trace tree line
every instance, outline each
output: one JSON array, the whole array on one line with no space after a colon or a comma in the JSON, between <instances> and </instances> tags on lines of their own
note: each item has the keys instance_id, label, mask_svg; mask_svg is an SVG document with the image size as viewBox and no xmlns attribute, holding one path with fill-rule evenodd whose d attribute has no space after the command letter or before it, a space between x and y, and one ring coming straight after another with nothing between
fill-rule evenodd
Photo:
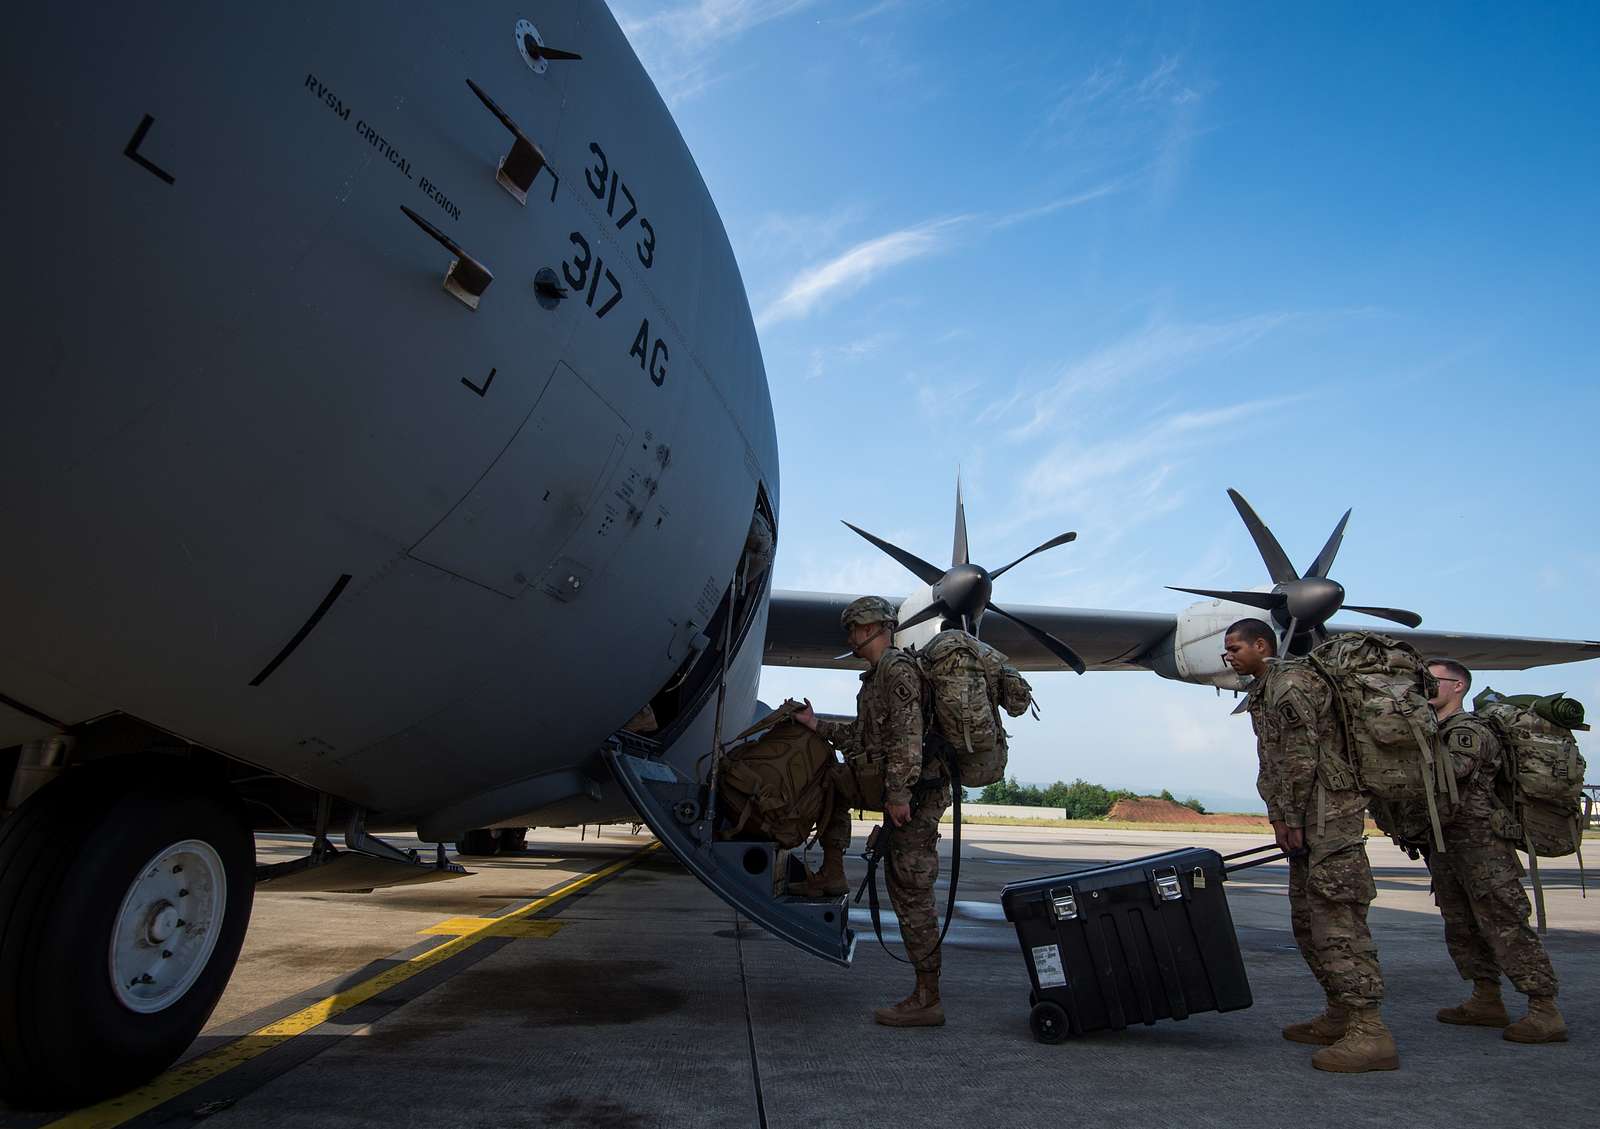
<instances>
[{"instance_id":1,"label":"tree line","mask_svg":"<svg viewBox=\"0 0 1600 1129\"><path fill-rule=\"evenodd\" d=\"M1080 779L1067 783L1058 781L1046 787L1022 784L1014 777L985 786L977 799L982 803L1057 808L1064 809L1068 819L1095 819L1104 817L1118 800L1144 798L1135 792L1119 789L1112 789ZM1206 810L1201 802L1193 797L1180 801L1164 788L1158 798L1183 805L1203 815Z\"/></svg>"}]
</instances>

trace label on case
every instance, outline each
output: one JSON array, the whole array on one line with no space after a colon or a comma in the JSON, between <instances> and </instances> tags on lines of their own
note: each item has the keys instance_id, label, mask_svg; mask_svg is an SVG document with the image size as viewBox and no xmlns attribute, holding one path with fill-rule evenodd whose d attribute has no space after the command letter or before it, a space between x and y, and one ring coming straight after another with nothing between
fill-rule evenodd
<instances>
[{"instance_id":1,"label":"label on case","mask_svg":"<svg viewBox=\"0 0 1600 1129\"><path fill-rule=\"evenodd\" d=\"M1063 967L1061 953L1058 945L1051 945L1033 947L1031 953L1037 980L1040 987L1064 987L1067 983Z\"/></svg>"}]
</instances>

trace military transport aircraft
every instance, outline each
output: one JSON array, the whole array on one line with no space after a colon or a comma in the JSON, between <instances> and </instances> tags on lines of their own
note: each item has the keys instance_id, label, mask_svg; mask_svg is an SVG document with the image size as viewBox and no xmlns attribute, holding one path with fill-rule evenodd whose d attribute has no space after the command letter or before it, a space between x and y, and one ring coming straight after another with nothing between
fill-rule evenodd
<instances>
[{"instance_id":1,"label":"military transport aircraft","mask_svg":"<svg viewBox=\"0 0 1600 1129\"><path fill-rule=\"evenodd\" d=\"M296 3L260 6L44 6L2 48L11 282L6 287L5 443L0 446L0 772L8 813L0 829L0 1096L19 1103L72 1104L137 1083L173 1061L202 1027L235 965L257 881L298 889L361 890L460 874L441 844L498 823L570 824L639 816L712 888L788 941L845 964L853 942L842 904L775 897L788 858L770 845L716 840L704 755L753 718L762 661L836 665L840 596L769 592L780 500L774 415L746 293L717 212L674 122L611 15L598 0L489 0L460 7ZM1150 669L1174 677L1217 682L1215 628L1235 610L1209 603L1175 617L993 605L986 574L961 552L949 571L916 564L925 587L903 614L967 621L1029 668ZM1437 647L1479 666L1522 666L1595 656L1597 644L1436 637ZM306 859L257 870L250 830L290 828L314 835ZM376 837L403 828L441 847L420 859ZM1274 611L1295 607L1297 580L1275 577Z\"/></svg>"}]
</instances>

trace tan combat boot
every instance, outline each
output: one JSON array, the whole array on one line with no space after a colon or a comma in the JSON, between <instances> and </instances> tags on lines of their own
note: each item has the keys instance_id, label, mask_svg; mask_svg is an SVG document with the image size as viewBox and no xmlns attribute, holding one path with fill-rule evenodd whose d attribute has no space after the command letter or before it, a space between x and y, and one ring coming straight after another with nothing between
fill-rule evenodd
<instances>
[{"instance_id":1,"label":"tan combat boot","mask_svg":"<svg viewBox=\"0 0 1600 1129\"><path fill-rule=\"evenodd\" d=\"M844 853L840 849L824 847L822 866L816 873L809 873L803 881L789 883L789 890L791 894L809 898L817 898L837 896L848 893L849 886L844 869Z\"/></svg>"},{"instance_id":2,"label":"tan combat boot","mask_svg":"<svg viewBox=\"0 0 1600 1129\"><path fill-rule=\"evenodd\" d=\"M918 970L916 987L910 996L897 1004L875 1010L874 1017L878 1024L894 1027L942 1026L945 1022L945 1015L940 1001L938 973L926 973Z\"/></svg>"},{"instance_id":3,"label":"tan combat boot","mask_svg":"<svg viewBox=\"0 0 1600 1129\"><path fill-rule=\"evenodd\" d=\"M1471 996L1460 1005L1438 1010L1436 1017L1440 1022L1458 1025L1473 1025L1502 1028L1511 1023L1501 996L1499 980L1479 979L1475 980Z\"/></svg>"},{"instance_id":4,"label":"tan combat boot","mask_svg":"<svg viewBox=\"0 0 1600 1129\"><path fill-rule=\"evenodd\" d=\"M1391 1034L1383 1022L1378 1007L1352 1010L1344 1035L1337 1042L1315 1053L1312 1058L1312 1065L1319 1070L1342 1073L1360 1073L1372 1071L1399 1069L1399 1060L1396 1046Z\"/></svg>"},{"instance_id":5,"label":"tan combat boot","mask_svg":"<svg viewBox=\"0 0 1600 1129\"><path fill-rule=\"evenodd\" d=\"M1311 1020L1287 1025L1282 1030L1283 1039L1309 1045L1332 1046L1343 1036L1350 1017L1350 1010L1329 1000L1322 1014Z\"/></svg>"},{"instance_id":6,"label":"tan combat boot","mask_svg":"<svg viewBox=\"0 0 1600 1129\"><path fill-rule=\"evenodd\" d=\"M1528 1014L1505 1028L1503 1038L1510 1041L1531 1044L1561 1042L1568 1041L1567 1029L1563 1017L1555 1005L1553 996L1530 996Z\"/></svg>"}]
</instances>

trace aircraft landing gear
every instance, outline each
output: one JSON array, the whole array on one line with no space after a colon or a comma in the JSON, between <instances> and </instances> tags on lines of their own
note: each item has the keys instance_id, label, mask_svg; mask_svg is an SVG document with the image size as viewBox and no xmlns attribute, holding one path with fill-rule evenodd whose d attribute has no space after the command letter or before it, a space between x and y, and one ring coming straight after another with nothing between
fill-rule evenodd
<instances>
[{"instance_id":1,"label":"aircraft landing gear","mask_svg":"<svg viewBox=\"0 0 1600 1129\"><path fill-rule=\"evenodd\" d=\"M81 1105L146 1081L175 1060L195 1039L229 981L248 924L254 891L254 840L234 797L180 758L155 755L119 758L67 769L0 825L0 1024L0 1097L19 1105L54 1107Z\"/></svg>"},{"instance_id":2,"label":"aircraft landing gear","mask_svg":"<svg viewBox=\"0 0 1600 1129\"><path fill-rule=\"evenodd\" d=\"M526 835L529 828L480 828L464 832L461 839L456 841L456 852L458 856L471 857L518 853L526 849Z\"/></svg>"},{"instance_id":3,"label":"aircraft landing gear","mask_svg":"<svg viewBox=\"0 0 1600 1129\"><path fill-rule=\"evenodd\" d=\"M464 833L456 843L457 856L492 856L497 850L497 837L494 829L473 829Z\"/></svg>"}]
</instances>

